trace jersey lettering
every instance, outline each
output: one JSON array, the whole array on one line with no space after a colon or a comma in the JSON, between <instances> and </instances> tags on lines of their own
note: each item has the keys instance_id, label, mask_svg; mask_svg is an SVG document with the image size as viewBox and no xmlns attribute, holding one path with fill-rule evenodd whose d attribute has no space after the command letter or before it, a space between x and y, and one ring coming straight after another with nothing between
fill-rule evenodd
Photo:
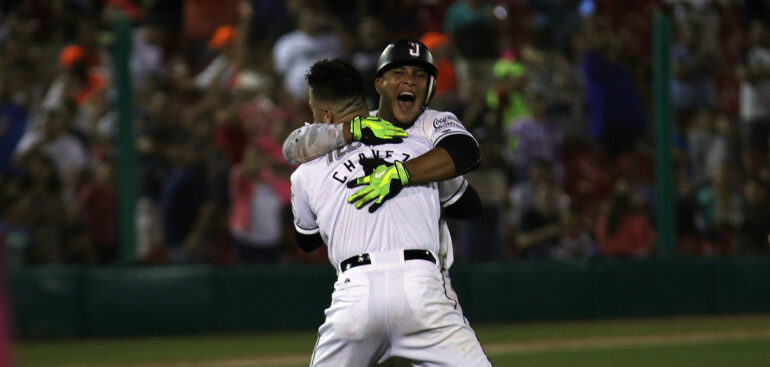
<instances>
[{"instance_id":1,"label":"jersey lettering","mask_svg":"<svg viewBox=\"0 0 770 367\"><path fill-rule=\"evenodd\" d=\"M347 179L347 176L344 176L341 178L338 177L338 172L335 171L332 177L332 178L341 183L345 183Z\"/></svg>"},{"instance_id":2,"label":"jersey lettering","mask_svg":"<svg viewBox=\"0 0 770 367\"><path fill-rule=\"evenodd\" d=\"M389 158L393 157L396 152L392 150L380 150L370 149L371 158L379 158L384 155L384 157ZM340 173L341 169L337 169L333 174L331 178L340 183L345 183L349 177L345 173ZM354 172L357 166L356 162L350 159L349 159L341 164L348 172ZM359 152L358 157L359 160L364 159L370 159L367 156L368 152ZM408 160L412 155L402 152L397 152L403 157L402 161ZM330 159L337 159L334 157L330 158L327 155L327 161Z\"/></svg>"},{"instance_id":3,"label":"jersey lettering","mask_svg":"<svg viewBox=\"0 0 770 367\"><path fill-rule=\"evenodd\" d=\"M347 160L344 164L344 165L348 170L350 172L354 171L355 165L351 160Z\"/></svg>"},{"instance_id":4,"label":"jersey lettering","mask_svg":"<svg viewBox=\"0 0 770 367\"><path fill-rule=\"evenodd\" d=\"M354 151L363 144L359 142L354 142L352 143L336 149L331 152L327 154L327 164L329 165L343 158L348 154Z\"/></svg>"}]
</instances>

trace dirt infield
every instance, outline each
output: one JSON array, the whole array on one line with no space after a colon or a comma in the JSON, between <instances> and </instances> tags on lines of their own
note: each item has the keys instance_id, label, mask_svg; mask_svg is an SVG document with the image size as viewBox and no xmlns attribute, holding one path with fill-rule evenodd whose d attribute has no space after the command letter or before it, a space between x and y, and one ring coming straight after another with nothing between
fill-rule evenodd
<instances>
[{"instance_id":1,"label":"dirt infield","mask_svg":"<svg viewBox=\"0 0 770 367\"><path fill-rule=\"evenodd\" d=\"M765 339L770 339L770 328L750 331L743 330L737 331L729 331L636 336L603 337L551 339L521 342L487 343L483 347L489 356L532 353L554 351L577 350L594 350L633 347L644 347L704 344L729 341L741 341ZM307 354L298 355L271 356L248 358L200 360L196 361L160 362L129 364L115 364L103 365L86 364L69 365L65 367L237 367L258 367L263 366L282 367L301 365L309 363L310 350Z\"/></svg>"}]
</instances>

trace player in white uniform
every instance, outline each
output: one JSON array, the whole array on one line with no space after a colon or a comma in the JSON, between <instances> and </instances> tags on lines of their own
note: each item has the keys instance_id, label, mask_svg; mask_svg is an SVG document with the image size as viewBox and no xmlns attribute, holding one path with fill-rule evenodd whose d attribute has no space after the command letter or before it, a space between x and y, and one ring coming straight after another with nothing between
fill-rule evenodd
<instances>
[{"instance_id":1,"label":"player in white uniform","mask_svg":"<svg viewBox=\"0 0 770 367\"><path fill-rule=\"evenodd\" d=\"M444 366L486 366L490 365L472 331L456 308L456 302L446 297L437 263L440 207L436 184L403 187L401 194L391 200L374 214L359 210L343 201L352 192L345 183L353 178L365 174L361 158L407 159L427 152L433 146L429 139L411 136L402 143L368 147L358 143L346 146L299 167L292 176L293 207L296 227L304 244L323 241L329 245L329 258L339 274L330 308L326 312L327 320L319 330L319 340L310 366L370 366L386 361L393 364ZM315 120L325 122L346 121L344 112L335 107L329 116L322 116L330 105L339 107L344 105L325 92L326 88L347 90L342 77L324 78L341 72L333 67L342 62L320 62L313 67L309 75L311 104ZM358 100L363 109L358 115L366 114L361 89ZM347 65L348 73L360 78L353 68Z\"/></svg>"},{"instance_id":2,"label":"player in white uniform","mask_svg":"<svg viewBox=\"0 0 770 367\"><path fill-rule=\"evenodd\" d=\"M430 75L430 80L416 86L425 88L424 104L415 106L406 117L401 114L399 124L412 127L409 134L430 137L434 144L443 138L456 133L471 139L466 139L467 152L457 149L471 162L478 159L478 152L472 137L464 128L453 114L422 108L428 104L434 88L436 70L433 66L431 53L421 43L408 40L402 40L389 45L383 53L378 64L378 75L382 76L387 69L400 64L414 64L423 67ZM306 162L356 140L350 123L343 124L308 124L293 131L285 141L283 148L284 156L288 162L295 164ZM463 219L478 215L480 211L480 201L478 195L462 176L458 176L438 183L442 207L446 208L445 215L453 219ZM446 287L446 293L457 301L456 295L451 286L448 270L453 262L453 251L451 237L445 220L442 216L440 227L441 236L439 258ZM381 120L376 130L383 139L375 141L363 141L367 144L379 144L390 138L386 133L399 134L397 130L391 129L387 121ZM437 181L447 178L446 171L434 170L428 172L416 172L421 176L426 177L426 181ZM453 161L444 156L440 164L451 169L454 165ZM414 170L425 169L427 165L412 166L408 170L414 174ZM413 100L418 98L411 89ZM376 110L369 113L373 115L379 114ZM391 101L399 98L397 94ZM363 136L374 136L370 133ZM422 157L411 162L419 161ZM408 93L403 97L409 97Z\"/></svg>"}]
</instances>

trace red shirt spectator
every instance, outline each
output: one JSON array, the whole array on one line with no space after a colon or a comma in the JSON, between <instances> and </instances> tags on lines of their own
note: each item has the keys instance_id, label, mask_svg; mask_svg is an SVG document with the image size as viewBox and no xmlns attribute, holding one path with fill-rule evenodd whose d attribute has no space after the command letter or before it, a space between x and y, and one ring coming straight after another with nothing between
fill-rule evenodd
<instances>
[{"instance_id":1,"label":"red shirt spectator","mask_svg":"<svg viewBox=\"0 0 770 367\"><path fill-rule=\"evenodd\" d=\"M97 170L97 177L83 186L77 194L77 201L83 222L89 235L95 246L100 263L112 262L117 259L117 198L112 177L112 165L103 162Z\"/></svg>"},{"instance_id":2,"label":"red shirt spectator","mask_svg":"<svg viewBox=\"0 0 770 367\"><path fill-rule=\"evenodd\" d=\"M595 230L596 239L602 255L610 257L647 257L652 253L655 239L655 231L649 219L645 213L637 209L629 193L629 188L625 184L625 180L619 180L609 206L597 219Z\"/></svg>"}]
</instances>

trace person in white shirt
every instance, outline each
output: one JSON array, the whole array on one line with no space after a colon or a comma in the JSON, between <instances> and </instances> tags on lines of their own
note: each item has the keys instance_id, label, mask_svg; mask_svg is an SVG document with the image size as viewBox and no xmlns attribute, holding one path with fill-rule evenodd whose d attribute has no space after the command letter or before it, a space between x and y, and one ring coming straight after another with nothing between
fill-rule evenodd
<instances>
[{"instance_id":1,"label":"person in white shirt","mask_svg":"<svg viewBox=\"0 0 770 367\"><path fill-rule=\"evenodd\" d=\"M750 46L746 52L743 63L738 67L736 73L741 82L740 98L741 136L745 162L749 170L758 166L767 155L770 145L770 29L766 20L755 20L750 24L749 37Z\"/></svg>"},{"instance_id":2,"label":"person in white shirt","mask_svg":"<svg viewBox=\"0 0 770 367\"><path fill-rule=\"evenodd\" d=\"M307 97L307 86L305 82L305 73L314 62L324 59L329 59L341 56L343 52L343 43L338 34L333 31L327 29L327 25L331 23L331 19L325 14L311 8L304 8L298 15L298 29L282 36L276 41L272 51L276 71L282 76L284 84L288 92L297 99L301 99Z\"/></svg>"},{"instance_id":3,"label":"person in white shirt","mask_svg":"<svg viewBox=\"0 0 770 367\"><path fill-rule=\"evenodd\" d=\"M473 332L458 309L456 301L446 295L438 262L440 202L436 183L402 187L401 194L392 198L372 215L344 202L351 192L347 183L372 168L371 159L402 159L406 162L430 150L433 145L428 138L415 136L406 138L401 144L387 144L371 147L358 143L348 145L300 166L292 176L292 207L295 218L295 228L300 234L300 244L304 249L323 242L327 243L329 257L339 276L325 322L321 327L311 366L374 365L388 361L405 361L414 365L460 366L486 366L490 364ZM337 61L322 61L313 66L308 76L310 87L310 104L316 121L328 123L348 120L357 115L359 120L368 119L359 76L351 66ZM396 170L403 170L403 164L379 165L371 175L392 176ZM345 81L346 75L353 78L352 84Z\"/></svg>"}]
</instances>

